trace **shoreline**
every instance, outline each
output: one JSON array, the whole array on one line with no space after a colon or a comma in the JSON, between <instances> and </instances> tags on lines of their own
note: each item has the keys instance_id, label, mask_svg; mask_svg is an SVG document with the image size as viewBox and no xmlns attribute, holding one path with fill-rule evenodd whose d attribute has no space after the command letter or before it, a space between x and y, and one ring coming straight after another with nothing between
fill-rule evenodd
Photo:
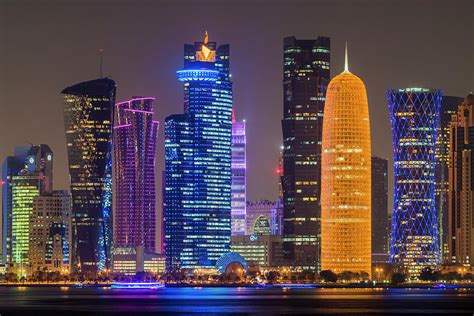
<instances>
[{"instance_id":1,"label":"shoreline","mask_svg":"<svg viewBox=\"0 0 474 316\"><path fill-rule=\"evenodd\" d=\"M310 283L299 283L289 284L285 283L267 284L263 286L255 284L180 284L172 283L168 284L164 283L166 288L260 288L264 289L277 288L295 288L318 289L470 289L474 289L474 284L444 284L444 287L435 287L435 285L440 283L426 284L405 284L401 285L379 284L371 285L373 284L332 284ZM111 288L112 283L96 283L90 284L84 283L80 286L76 283L0 283L0 287L24 287L39 288L43 287L48 288L61 288L65 287L72 288Z\"/></svg>"}]
</instances>

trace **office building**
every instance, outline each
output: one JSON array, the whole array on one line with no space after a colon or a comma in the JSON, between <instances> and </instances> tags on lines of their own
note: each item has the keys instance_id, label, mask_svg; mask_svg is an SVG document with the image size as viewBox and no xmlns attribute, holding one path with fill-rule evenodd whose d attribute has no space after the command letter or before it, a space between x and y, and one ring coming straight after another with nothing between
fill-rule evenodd
<instances>
[{"instance_id":1,"label":"office building","mask_svg":"<svg viewBox=\"0 0 474 316\"><path fill-rule=\"evenodd\" d=\"M28 254L29 268L32 275L36 271L58 272L62 274L68 274L70 271L69 260L70 238L70 225L71 199L68 191L53 191L49 193L34 197L33 201L32 210L29 221L29 245Z\"/></svg>"},{"instance_id":2,"label":"office building","mask_svg":"<svg viewBox=\"0 0 474 316\"><path fill-rule=\"evenodd\" d=\"M114 248L113 253L113 272L116 273L132 276L139 272L146 272L156 274L160 274L165 272L165 255L158 254L151 252L147 252L143 246L136 247Z\"/></svg>"},{"instance_id":3,"label":"office building","mask_svg":"<svg viewBox=\"0 0 474 316\"><path fill-rule=\"evenodd\" d=\"M166 189L165 196L165 249L168 271L179 269L214 268L218 259L230 250L231 224L231 160L232 124L232 83L230 79L229 45L219 45L208 41L207 32L204 41L184 46L184 68L177 72L178 78L184 84L184 114L171 115L165 119L165 153L166 157L165 172Z\"/></svg>"},{"instance_id":4,"label":"office building","mask_svg":"<svg viewBox=\"0 0 474 316\"><path fill-rule=\"evenodd\" d=\"M372 254L388 254L388 177L388 159L382 158L376 156L372 156L372 165L371 169L372 175L372 191L371 195L372 215Z\"/></svg>"},{"instance_id":5,"label":"office building","mask_svg":"<svg viewBox=\"0 0 474 316\"><path fill-rule=\"evenodd\" d=\"M321 150L322 130L325 96L330 77L330 39L326 37L320 37L309 40L302 40L287 36L284 40L283 56L284 60L283 71L283 98L284 102L282 126L283 138L283 174L281 178L284 212L283 243L285 260L287 264L296 268L316 270L320 268L320 232Z\"/></svg>"},{"instance_id":6,"label":"office building","mask_svg":"<svg viewBox=\"0 0 474 316\"><path fill-rule=\"evenodd\" d=\"M156 238L155 171L156 145L159 122L154 120L154 113L153 108L154 98L134 98L128 101L116 104L113 132L114 172L114 185L115 201L113 238L115 247L132 247L143 246L147 252L156 252Z\"/></svg>"},{"instance_id":7,"label":"office building","mask_svg":"<svg viewBox=\"0 0 474 316\"><path fill-rule=\"evenodd\" d=\"M113 80L106 78L102 78L77 84L62 90L69 171L71 185L70 190L72 198L72 233L71 256L72 269L92 275L109 268L112 233L112 136L112 112L115 101L116 86Z\"/></svg>"},{"instance_id":8,"label":"office building","mask_svg":"<svg viewBox=\"0 0 474 316\"><path fill-rule=\"evenodd\" d=\"M29 147L16 147L14 153L15 155L6 157L2 165L2 264L5 264L11 261L11 232L12 202L13 177L19 174L21 170L25 168L26 156L29 150Z\"/></svg>"},{"instance_id":9,"label":"office building","mask_svg":"<svg viewBox=\"0 0 474 316\"><path fill-rule=\"evenodd\" d=\"M234 112L233 111L232 120L232 172L231 199L232 214L231 227L232 235L245 235L246 197L246 137L245 120L239 121L235 120Z\"/></svg>"},{"instance_id":10,"label":"office building","mask_svg":"<svg viewBox=\"0 0 474 316\"><path fill-rule=\"evenodd\" d=\"M239 253L250 266L263 267L268 267L281 265L283 261L282 246L281 236L273 235L241 235L237 236L232 236L232 252Z\"/></svg>"},{"instance_id":11,"label":"office building","mask_svg":"<svg viewBox=\"0 0 474 316\"><path fill-rule=\"evenodd\" d=\"M276 235L281 236L283 228L283 206L280 200L274 201L263 200L261 201L257 201L247 202L246 229L246 235Z\"/></svg>"},{"instance_id":12,"label":"office building","mask_svg":"<svg viewBox=\"0 0 474 316\"><path fill-rule=\"evenodd\" d=\"M449 183L448 170L450 151L450 129L449 125L451 121L452 115L457 113L458 107L463 101L464 98L452 96L443 96L442 98L439 121L438 125L436 143L435 162L436 166L435 171L435 204L437 209L437 213L440 249L440 254L442 261L446 263L450 261L449 259L448 234L449 229L448 222L448 207Z\"/></svg>"},{"instance_id":13,"label":"office building","mask_svg":"<svg viewBox=\"0 0 474 316\"><path fill-rule=\"evenodd\" d=\"M322 146L322 172L321 211L321 269L339 273L346 271L371 273L371 162L370 123L367 97L365 85L360 78L349 72L346 46L346 59L344 72L333 78L329 84L325 101Z\"/></svg>"},{"instance_id":14,"label":"office building","mask_svg":"<svg viewBox=\"0 0 474 316\"><path fill-rule=\"evenodd\" d=\"M389 90L386 92L391 120L394 155L394 203L390 249L390 262L404 269L414 278L418 277L422 268L429 267L435 269L440 260L437 214L435 202L435 147L442 96L442 92L436 89L414 88Z\"/></svg>"},{"instance_id":15,"label":"office building","mask_svg":"<svg viewBox=\"0 0 474 316\"><path fill-rule=\"evenodd\" d=\"M474 266L474 182L474 95L470 93L459 106L456 114L453 115L449 126L450 130L449 175L449 180L448 227L449 263L461 266Z\"/></svg>"}]
</instances>

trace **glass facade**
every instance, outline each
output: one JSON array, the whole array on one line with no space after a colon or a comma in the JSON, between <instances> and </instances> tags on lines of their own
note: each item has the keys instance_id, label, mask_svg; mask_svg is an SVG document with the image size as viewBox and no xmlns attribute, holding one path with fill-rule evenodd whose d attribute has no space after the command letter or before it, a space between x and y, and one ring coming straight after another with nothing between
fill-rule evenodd
<instances>
[{"instance_id":1,"label":"glass facade","mask_svg":"<svg viewBox=\"0 0 474 316\"><path fill-rule=\"evenodd\" d=\"M474 191L474 159L473 155L474 149L474 94L469 94L460 104L449 125L449 174L449 194L448 239L449 251L448 264L467 266L474 266L474 213L473 215L474 203L473 199Z\"/></svg>"},{"instance_id":2,"label":"glass facade","mask_svg":"<svg viewBox=\"0 0 474 316\"><path fill-rule=\"evenodd\" d=\"M29 147L17 147L13 156L7 156L2 165L2 264L5 264L11 261L11 236L12 200L13 176L17 176L25 166L26 157Z\"/></svg>"},{"instance_id":3,"label":"glass facade","mask_svg":"<svg viewBox=\"0 0 474 316\"><path fill-rule=\"evenodd\" d=\"M112 113L115 100L115 82L109 78L104 78L76 84L63 90L64 115L72 200L72 268L80 271L94 274L101 270L109 268L112 231L112 147L111 143L112 135Z\"/></svg>"},{"instance_id":4,"label":"glass facade","mask_svg":"<svg viewBox=\"0 0 474 316\"><path fill-rule=\"evenodd\" d=\"M11 263L19 269L19 275L26 275L29 264L29 260L28 256L30 240L29 239L29 230L30 216L33 210L33 202L35 198L41 194L41 191L44 184L44 177L40 174L30 174L25 170L23 170L20 175L13 176L12 203L12 246L11 255L12 253Z\"/></svg>"},{"instance_id":5,"label":"glass facade","mask_svg":"<svg viewBox=\"0 0 474 316\"><path fill-rule=\"evenodd\" d=\"M435 202L435 148L442 95L442 91L435 89L413 88L388 90L386 94L388 102L391 121L394 153L394 203L390 249L390 262L406 269L413 278L417 277L422 269L428 266L435 268L440 259L437 224L437 214Z\"/></svg>"},{"instance_id":6,"label":"glass facade","mask_svg":"<svg viewBox=\"0 0 474 316\"><path fill-rule=\"evenodd\" d=\"M298 268L315 270L320 268L320 233L321 147L323 116L326 91L330 76L330 39L326 37L319 37L313 40L300 40L293 37L284 38L283 93L284 103L282 124L283 140L283 164L281 182L284 210L283 244L284 254L287 264Z\"/></svg>"},{"instance_id":7,"label":"glass facade","mask_svg":"<svg viewBox=\"0 0 474 316\"><path fill-rule=\"evenodd\" d=\"M113 134L114 160L114 186L115 198L114 221L114 247L132 247L143 246L146 251L155 252L156 226L155 189L155 169L156 145L159 123L153 120L153 110L154 98L135 98L128 101L116 104Z\"/></svg>"},{"instance_id":8,"label":"glass facade","mask_svg":"<svg viewBox=\"0 0 474 316\"><path fill-rule=\"evenodd\" d=\"M449 124L451 121L452 115L457 113L458 106L463 102L463 98L451 96L443 96L441 105L436 142L435 162L436 166L435 173L435 202L436 202L440 247L440 254L443 262L449 261L448 238L448 233L449 229L448 224L448 207L449 203L448 199L449 185L448 169L450 150L450 129Z\"/></svg>"},{"instance_id":9,"label":"glass facade","mask_svg":"<svg viewBox=\"0 0 474 316\"><path fill-rule=\"evenodd\" d=\"M184 46L184 69L177 72L178 78L184 84L184 114L168 116L165 121L165 152L166 156L165 179L165 248L168 271L180 268L214 268L218 259L225 253L230 251L231 221L231 152L232 130L232 84L229 71L229 45L217 46L215 42L208 42L207 33L204 41Z\"/></svg>"},{"instance_id":10,"label":"glass facade","mask_svg":"<svg viewBox=\"0 0 474 316\"><path fill-rule=\"evenodd\" d=\"M324 111L324 118L322 138L322 162L321 219L321 260L322 270L331 270L336 273L346 271L371 273L371 141L368 103L365 85L361 79L348 71L346 54L346 70L331 80L328 87Z\"/></svg>"},{"instance_id":11,"label":"glass facade","mask_svg":"<svg viewBox=\"0 0 474 316\"><path fill-rule=\"evenodd\" d=\"M236 121L233 115L232 126L232 176L231 195L232 217L232 235L244 235L246 231L245 223L246 211L246 141L245 120L241 121Z\"/></svg>"},{"instance_id":12,"label":"glass facade","mask_svg":"<svg viewBox=\"0 0 474 316\"><path fill-rule=\"evenodd\" d=\"M372 253L382 253L387 254L389 246L388 239L388 160L380 157L373 156L371 169L372 175L372 219Z\"/></svg>"}]
</instances>

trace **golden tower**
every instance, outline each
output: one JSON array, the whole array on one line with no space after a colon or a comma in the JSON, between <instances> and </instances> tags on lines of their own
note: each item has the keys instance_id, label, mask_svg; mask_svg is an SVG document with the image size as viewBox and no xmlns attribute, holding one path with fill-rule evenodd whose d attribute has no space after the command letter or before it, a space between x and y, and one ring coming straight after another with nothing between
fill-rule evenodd
<instances>
[{"instance_id":1,"label":"golden tower","mask_svg":"<svg viewBox=\"0 0 474 316\"><path fill-rule=\"evenodd\" d=\"M321 203L321 264L322 270L331 270L336 273L340 273L344 271L361 272L366 272L371 276L371 156L370 125L366 87L360 78L349 72L346 45L345 70L330 81L326 95L323 123L322 142L322 180Z\"/></svg>"}]
</instances>

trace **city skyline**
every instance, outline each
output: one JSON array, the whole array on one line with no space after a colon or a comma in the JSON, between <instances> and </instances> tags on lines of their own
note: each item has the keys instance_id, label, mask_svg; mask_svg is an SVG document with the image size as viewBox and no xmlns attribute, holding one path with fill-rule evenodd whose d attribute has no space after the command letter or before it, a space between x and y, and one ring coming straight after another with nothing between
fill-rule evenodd
<instances>
[{"instance_id":1,"label":"city skyline","mask_svg":"<svg viewBox=\"0 0 474 316\"><path fill-rule=\"evenodd\" d=\"M359 61L353 68L364 80L368 88L370 112L374 118L372 122L374 154L389 159L391 171L392 145L386 141L390 136L388 113L383 92L388 88L411 86L423 86L444 89L446 95L465 96L472 85L472 58L466 50L452 53L450 48L469 36L470 21L448 20L469 8L468 2L460 2L459 6L435 6L422 14L406 12L392 4L391 10L399 14L403 11L402 23L392 27L395 17L381 17L384 11L380 5L371 6L370 12L376 13L365 22L358 22L359 29L373 35L368 41L357 31L346 30L336 24L349 16L352 10L357 14L364 15L364 8L351 5L340 7L323 2L312 5L302 1L301 8L316 8L311 19L298 22L296 12L304 17L310 17L304 10L285 6L282 2L270 8L268 17L262 17L263 8L257 6L251 11L246 24L233 29L223 17L213 21L200 17L196 22L185 26L177 24L168 32L159 28L169 20L162 13L154 11L160 18L156 25L143 21L129 31L117 23L111 28L98 18L105 7L100 4L90 14L91 24L82 30L72 22L64 32L80 35L87 45L77 46L73 39L50 31L64 19L58 15L66 8L59 5L49 10L54 19L42 23L34 31L29 24L21 26L11 18L20 10L27 14L22 4L2 4L0 14L9 13L2 20L10 26L2 30L1 38L5 39L5 45L0 45L0 103L5 114L0 117L0 158L8 156L14 147L28 142L49 144L55 153L55 182L58 189L68 189L67 163L58 93L62 88L73 83L97 77L99 73L99 49L104 48L103 71L119 84L117 101L122 101L131 95L150 95L157 98L155 109L158 120L163 121L164 117L180 108L182 103L181 87L174 80L174 71L179 70L182 44L200 36L207 29L215 40L232 44L232 61L240 66L232 70L236 87L234 104L238 120L247 119L249 135L259 135L248 139L248 200L275 199L278 193L275 169L278 165L279 147L281 143L281 78L282 42L284 37L294 35L300 38L313 38L319 35L329 36L332 40L332 78L335 69L342 67L342 48L346 39L353 50L352 59ZM157 165L157 178L161 180L161 172L164 168L163 135L158 139ZM179 11L183 16L203 9L191 5L187 7L169 5L169 9L176 15ZM291 24L279 25L276 16L287 11ZM14 96L20 95L25 83L32 91L19 102ZM244 6L231 14L234 19L241 17L248 7ZM133 50L120 44L119 38L135 43ZM46 41L46 33L51 41L48 49L38 44L40 40ZM78 18L85 16L84 8L74 7ZM52 73L51 77L39 80L40 73ZM444 46L437 43L438 34L443 34ZM10 124L21 119L27 127ZM115 13L126 12L123 7L112 8ZM137 85L137 76L144 76L143 84ZM264 19L270 24L262 28L260 18ZM421 4L414 3L414 11L420 11ZM90 32L94 27L102 30L95 35ZM58 37L67 44L58 47ZM255 84L263 79L268 81L261 86ZM323 16L324 10L330 12L331 18ZM389 41L389 36L396 36L397 42ZM44 66L57 64L46 72ZM38 20L35 16L29 16L31 23ZM151 4L135 10L150 9ZM374 26L381 26L381 31L374 31ZM161 200L161 192L157 192L157 201ZM30 50L35 50L35 54L25 55ZM40 13L44 9L32 5ZM451 61L439 64L438 59ZM258 118L263 118L262 124L257 123ZM409 52L404 52L404 47L410 47ZM392 180L390 176L389 183L391 193ZM32 112L38 115L24 115ZM259 73L251 68L259 68ZM412 68L418 69L410 74Z\"/></svg>"}]
</instances>

